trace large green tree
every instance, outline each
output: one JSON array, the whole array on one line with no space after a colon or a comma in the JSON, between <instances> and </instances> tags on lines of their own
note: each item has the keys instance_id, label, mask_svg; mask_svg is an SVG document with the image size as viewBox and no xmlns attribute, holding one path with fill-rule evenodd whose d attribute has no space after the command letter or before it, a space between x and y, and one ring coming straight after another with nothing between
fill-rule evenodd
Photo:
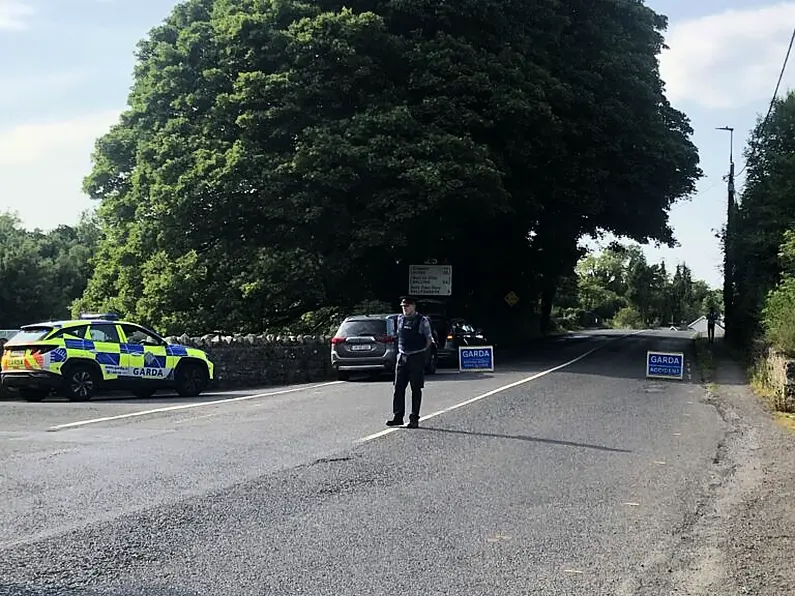
<instances>
[{"instance_id":1,"label":"large green tree","mask_svg":"<svg viewBox=\"0 0 795 596\"><path fill-rule=\"evenodd\" d=\"M167 330L263 329L324 305L350 306L368 298L392 299L406 289L408 264L438 257L454 266L454 305L487 314L511 289L523 297L515 317L542 295L542 310L549 311L557 285L579 260L578 238L605 230L640 241L673 241L666 214L673 201L688 194L700 173L687 119L667 102L656 64L666 20L636 0L573 1L465 0L450 5L424 0L356 0L349 2L279 0L190 0L181 5L141 43L129 106L118 124L98 141L86 190L99 201L104 233L96 270L80 306L111 308Z\"/></svg>"},{"instance_id":2,"label":"large green tree","mask_svg":"<svg viewBox=\"0 0 795 596\"><path fill-rule=\"evenodd\" d=\"M795 93L790 93L784 98L776 101L768 118L759 120L751 135L745 154L747 173L736 216L728 236L735 266L734 307L727 324L731 326L732 335L738 343L746 343L762 331L761 314L767 295L781 280L782 265L779 255L785 232L795 225Z\"/></svg>"}]
</instances>

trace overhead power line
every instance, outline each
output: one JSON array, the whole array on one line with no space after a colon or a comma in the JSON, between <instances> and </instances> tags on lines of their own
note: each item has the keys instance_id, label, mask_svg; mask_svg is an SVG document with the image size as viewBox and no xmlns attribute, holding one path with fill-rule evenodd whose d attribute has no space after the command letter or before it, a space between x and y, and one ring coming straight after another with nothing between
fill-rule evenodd
<instances>
[{"instance_id":1,"label":"overhead power line","mask_svg":"<svg viewBox=\"0 0 795 596\"><path fill-rule=\"evenodd\" d=\"M767 124L777 97L781 84L795 40L795 29L794 29L791 36L788 47L778 78L766 115L763 121L761 129L763 129ZM738 172L738 176L744 172L747 166L747 160L746 165Z\"/></svg>"},{"instance_id":2,"label":"overhead power line","mask_svg":"<svg viewBox=\"0 0 795 596\"><path fill-rule=\"evenodd\" d=\"M712 184L696 192L692 195L690 195L690 198L693 199L704 194L705 194L711 190L726 181L724 180L718 180Z\"/></svg>"}]
</instances>

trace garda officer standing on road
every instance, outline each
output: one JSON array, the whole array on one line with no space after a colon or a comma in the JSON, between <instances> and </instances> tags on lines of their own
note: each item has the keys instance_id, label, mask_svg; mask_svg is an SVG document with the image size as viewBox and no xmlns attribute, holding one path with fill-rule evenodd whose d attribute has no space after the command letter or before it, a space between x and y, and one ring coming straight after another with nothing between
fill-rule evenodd
<instances>
[{"instance_id":1,"label":"garda officer standing on road","mask_svg":"<svg viewBox=\"0 0 795 596\"><path fill-rule=\"evenodd\" d=\"M714 306L710 306L709 311L707 315L708 333L708 343L714 343L715 335L715 325L719 317L718 313L716 311Z\"/></svg>"},{"instance_id":2,"label":"garda officer standing on road","mask_svg":"<svg viewBox=\"0 0 795 596\"><path fill-rule=\"evenodd\" d=\"M402 426L404 417L407 385L411 384L412 402L412 407L407 428L417 428L419 422L425 366L426 352L433 342L431 326L428 318L416 312L416 303L412 298L406 297L401 300L403 314L399 315L397 320L398 340L398 354L395 373L393 403L393 410L394 418L386 422L387 426Z\"/></svg>"}]
</instances>

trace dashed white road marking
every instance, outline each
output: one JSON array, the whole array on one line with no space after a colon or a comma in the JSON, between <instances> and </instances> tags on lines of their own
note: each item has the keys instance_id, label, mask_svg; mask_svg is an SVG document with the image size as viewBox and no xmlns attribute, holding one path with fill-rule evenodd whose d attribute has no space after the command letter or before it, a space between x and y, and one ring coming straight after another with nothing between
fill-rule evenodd
<instances>
[{"instance_id":1,"label":"dashed white road marking","mask_svg":"<svg viewBox=\"0 0 795 596\"><path fill-rule=\"evenodd\" d=\"M482 400L497 394L527 383L572 365L599 350L612 341L618 340L645 332L647 330L640 330L616 338L594 348L569 361L520 380L497 388L462 402L454 405L421 417L420 422L425 421ZM392 433L402 429L402 427L390 427L359 439L354 443L365 443Z\"/></svg>"},{"instance_id":2,"label":"dashed white road marking","mask_svg":"<svg viewBox=\"0 0 795 596\"><path fill-rule=\"evenodd\" d=\"M109 416L73 422L54 426L49 428L47 432L50 432L104 422L119 420L150 415L160 413L184 410L202 407L245 401L267 397L311 390L343 383L345 381L334 381L307 386L305 386L282 390L217 400L171 406L127 413L113 416Z\"/></svg>"},{"instance_id":3,"label":"dashed white road marking","mask_svg":"<svg viewBox=\"0 0 795 596\"><path fill-rule=\"evenodd\" d=\"M512 536L500 534L496 534L496 535L488 537L485 539L489 542L509 541L512 540Z\"/></svg>"}]
</instances>

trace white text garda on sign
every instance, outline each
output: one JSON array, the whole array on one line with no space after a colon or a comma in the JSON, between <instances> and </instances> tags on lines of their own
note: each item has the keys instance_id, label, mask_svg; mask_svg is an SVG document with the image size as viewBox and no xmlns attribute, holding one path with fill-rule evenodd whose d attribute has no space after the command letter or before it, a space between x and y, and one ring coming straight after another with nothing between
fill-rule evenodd
<instances>
[{"instance_id":1,"label":"white text garda on sign","mask_svg":"<svg viewBox=\"0 0 795 596\"><path fill-rule=\"evenodd\" d=\"M668 356L650 355L650 364L666 364L677 365L681 364L681 358L678 356Z\"/></svg>"},{"instance_id":2,"label":"white text garda on sign","mask_svg":"<svg viewBox=\"0 0 795 596\"><path fill-rule=\"evenodd\" d=\"M490 357L493 351L489 350L479 349L477 350L462 350L461 353L463 357Z\"/></svg>"}]
</instances>

